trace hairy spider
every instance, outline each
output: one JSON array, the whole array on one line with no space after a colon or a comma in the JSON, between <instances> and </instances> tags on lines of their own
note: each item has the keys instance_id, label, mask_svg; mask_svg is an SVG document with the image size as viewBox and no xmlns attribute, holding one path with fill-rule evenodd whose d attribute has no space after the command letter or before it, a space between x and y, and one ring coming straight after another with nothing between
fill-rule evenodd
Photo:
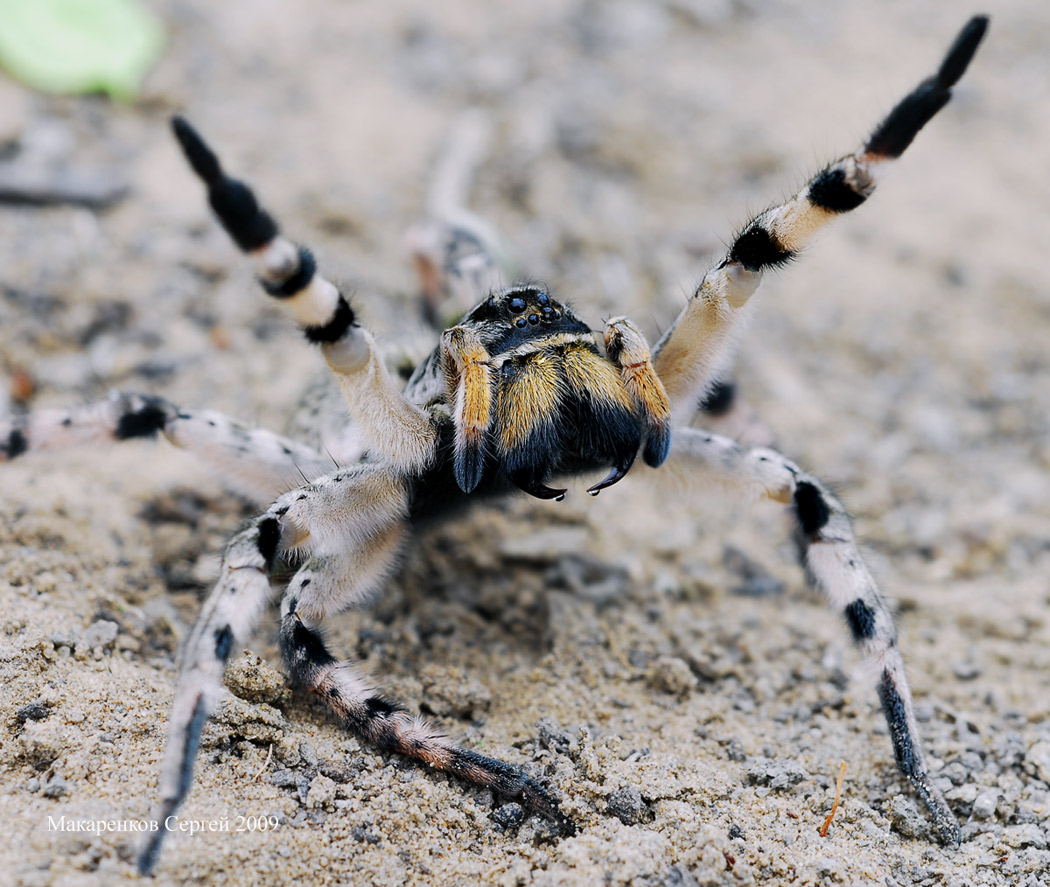
<instances>
[{"instance_id":1,"label":"hairy spider","mask_svg":"<svg viewBox=\"0 0 1050 887\"><path fill-rule=\"evenodd\" d=\"M865 202L886 165L901 155L922 127L945 105L985 34L988 19L976 16L962 30L937 71L899 102L858 150L827 166L790 199L759 214L734 238L725 257L706 274L678 318L653 347L626 316L609 319L600 342L588 324L546 288L532 283L504 287L483 236L460 224L434 230L417 258L430 299L447 289L476 301L402 386L387 370L371 334L360 326L348 299L320 273L310 252L285 238L245 184L226 175L217 158L184 118L173 119L174 133L196 175L206 184L211 207L234 241L254 262L263 287L292 317L329 367L351 417L323 445L244 426L217 413L182 409L159 397L123 393L88 408L34 412L0 427L0 456L9 460L29 452L95 439L120 440L161 435L221 470L227 482L255 501L273 503L234 536L225 551L221 573L185 645L161 774L158 822L175 812L188 791L201 731L217 699L226 662L251 635L271 596L271 573L285 556L298 564L280 604L279 646L294 680L315 692L347 728L372 747L413 759L525 805L568 835L576 828L549 790L516 767L459 746L380 693L355 667L330 653L319 632L326 617L367 601L390 574L413 525L458 513L475 501L520 490L539 499L562 499L566 492L551 479L609 469L588 491L593 495L625 478L639 455L650 468L672 463L680 472L703 474L788 505L807 575L846 620L856 645L877 666L879 695L899 768L924 803L944 844L960 842L958 822L927 770L891 611L860 554L848 514L826 485L778 452L687 427L700 402L713 414L732 406L732 391L718 380L746 306L767 268L781 267L798 254L823 225ZM147 873L155 865L165 831L159 828L141 849L138 868ZM287 478L297 472L313 479L293 489ZM346 466L330 471L331 457Z\"/></svg>"}]
</instances>

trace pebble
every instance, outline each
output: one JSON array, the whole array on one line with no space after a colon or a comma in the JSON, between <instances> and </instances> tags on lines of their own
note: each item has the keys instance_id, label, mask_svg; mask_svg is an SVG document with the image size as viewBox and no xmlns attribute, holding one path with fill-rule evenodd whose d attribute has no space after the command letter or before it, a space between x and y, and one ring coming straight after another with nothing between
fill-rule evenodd
<instances>
[{"instance_id":1,"label":"pebble","mask_svg":"<svg viewBox=\"0 0 1050 887\"><path fill-rule=\"evenodd\" d=\"M1041 741L1032 745L1027 751L1025 755L1026 762L1029 764L1038 778L1045 783L1050 784L1050 742L1045 741Z\"/></svg>"},{"instance_id":2,"label":"pebble","mask_svg":"<svg viewBox=\"0 0 1050 887\"><path fill-rule=\"evenodd\" d=\"M648 681L653 688L684 698L696 688L697 679L685 661L678 657L662 656L655 661L648 675Z\"/></svg>"},{"instance_id":3,"label":"pebble","mask_svg":"<svg viewBox=\"0 0 1050 887\"><path fill-rule=\"evenodd\" d=\"M106 647L112 644L116 638L119 630L117 623L109 620L96 620L77 637L76 646L86 650L91 650L97 647Z\"/></svg>"},{"instance_id":4,"label":"pebble","mask_svg":"<svg viewBox=\"0 0 1050 887\"><path fill-rule=\"evenodd\" d=\"M560 754L568 754L572 741L572 735L567 731L562 729L552 718L544 717L536 725L538 732L540 743L550 750Z\"/></svg>"},{"instance_id":5,"label":"pebble","mask_svg":"<svg viewBox=\"0 0 1050 887\"><path fill-rule=\"evenodd\" d=\"M50 710L47 705L39 701L35 701L20 708L16 711L16 718L19 722L44 720L48 717Z\"/></svg>"},{"instance_id":6,"label":"pebble","mask_svg":"<svg viewBox=\"0 0 1050 887\"><path fill-rule=\"evenodd\" d=\"M761 758L748 769L748 779L754 784L768 787L775 791L783 791L796 785L810 778L809 772L794 761L778 761L767 758Z\"/></svg>"},{"instance_id":7,"label":"pebble","mask_svg":"<svg viewBox=\"0 0 1050 887\"><path fill-rule=\"evenodd\" d=\"M45 787L43 791L44 796L50 798L55 799L67 794L70 788L69 783L64 780L61 776L55 775Z\"/></svg>"},{"instance_id":8,"label":"pebble","mask_svg":"<svg viewBox=\"0 0 1050 887\"><path fill-rule=\"evenodd\" d=\"M310 782L305 803L309 808L327 808L331 806L335 799L338 786L335 781L320 774Z\"/></svg>"},{"instance_id":9,"label":"pebble","mask_svg":"<svg viewBox=\"0 0 1050 887\"><path fill-rule=\"evenodd\" d=\"M1019 848L1032 846L1038 849L1046 849L1047 845L1046 836L1040 827L1033 823L1008 827L1003 830L1002 840L1008 847Z\"/></svg>"},{"instance_id":10,"label":"pebble","mask_svg":"<svg viewBox=\"0 0 1050 887\"><path fill-rule=\"evenodd\" d=\"M994 816L999 797L999 791L991 789L980 793L974 801L972 810L972 814L975 819L988 820Z\"/></svg>"},{"instance_id":11,"label":"pebble","mask_svg":"<svg viewBox=\"0 0 1050 887\"><path fill-rule=\"evenodd\" d=\"M646 806L638 789L634 786L624 786L608 797L607 804L607 812L615 816L625 825L633 825L640 821L646 810Z\"/></svg>"},{"instance_id":12,"label":"pebble","mask_svg":"<svg viewBox=\"0 0 1050 887\"><path fill-rule=\"evenodd\" d=\"M982 674L983 670L978 664L970 660L966 660L961 662L955 663L952 667L953 673L960 681L973 680Z\"/></svg>"},{"instance_id":13,"label":"pebble","mask_svg":"<svg viewBox=\"0 0 1050 887\"><path fill-rule=\"evenodd\" d=\"M504 828L513 828L521 825L525 818L525 814L523 809L518 803L507 803L496 809L492 814L492 819L500 826Z\"/></svg>"},{"instance_id":14,"label":"pebble","mask_svg":"<svg viewBox=\"0 0 1050 887\"><path fill-rule=\"evenodd\" d=\"M887 813L894 830L906 837L917 837L926 834L928 829L926 821L912 800L902 795L898 795L890 800L887 809Z\"/></svg>"}]
</instances>

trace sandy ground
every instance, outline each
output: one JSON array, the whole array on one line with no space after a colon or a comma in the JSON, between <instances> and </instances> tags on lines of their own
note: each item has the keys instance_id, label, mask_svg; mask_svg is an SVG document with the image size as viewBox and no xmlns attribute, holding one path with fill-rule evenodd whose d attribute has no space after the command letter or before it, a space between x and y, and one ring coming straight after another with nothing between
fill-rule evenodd
<instances>
[{"instance_id":1,"label":"sandy ground","mask_svg":"<svg viewBox=\"0 0 1050 887\"><path fill-rule=\"evenodd\" d=\"M286 689L268 627L231 669L232 698L208 730L183 821L225 820L232 831L171 836L156 883L315 884L847 884L1030 885L1050 883L1050 587L1050 366L1045 272L1050 184L1050 5L1005 1L953 104L924 132L876 198L833 230L804 260L763 284L761 311L739 353L741 390L777 431L783 449L840 489L899 614L923 732L966 839L957 851L936 847L896 767L874 692L840 622L803 583L777 509L706 496L670 500L635 481L591 501L578 483L562 505L514 501L441 529L422 542L374 610L336 620L331 644L363 660L385 688L473 746L532 769L556 787L581 831L561 841L490 797L362 748L330 722L318 704ZM336 4L313 0L155 0L171 31L167 52L136 105L42 98L0 81L0 140L5 161L78 169L96 183L127 182L130 196L110 210L0 206L0 366L8 409L90 402L112 387L151 392L281 428L318 361L253 286L175 153L165 117L185 109L333 275L352 284L363 317L384 338L404 333L416 311L402 233L424 209L435 158L459 113L480 106L495 129L472 195L473 206L506 234L525 269L570 297L591 321L626 310L655 335L738 224L862 138L881 113L930 70L971 10L940 3L848 4L711 0L536 2L499 10L479 0ZM179 642L216 570L216 553L245 512L199 464L167 446L142 444L39 456L0 466L0 884L95 885L132 878L133 834L54 831L48 821L139 820L151 809ZM825 839L816 833L830 808L840 761L848 763L842 805ZM262 817L277 829L234 832Z\"/></svg>"}]
</instances>

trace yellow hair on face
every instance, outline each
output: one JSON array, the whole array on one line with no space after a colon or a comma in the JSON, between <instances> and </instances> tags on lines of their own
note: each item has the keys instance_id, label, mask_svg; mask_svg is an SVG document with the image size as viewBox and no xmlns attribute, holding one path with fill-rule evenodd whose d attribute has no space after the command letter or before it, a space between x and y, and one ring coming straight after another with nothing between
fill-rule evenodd
<instances>
[{"instance_id":1,"label":"yellow hair on face","mask_svg":"<svg viewBox=\"0 0 1050 887\"><path fill-rule=\"evenodd\" d=\"M517 447L525 444L538 425L545 422L552 423L562 396L557 358L548 352L537 351L528 356L520 365L515 364L515 372L507 384L501 385L497 407L497 422L500 429L500 444L504 453L508 453Z\"/></svg>"},{"instance_id":2,"label":"yellow hair on face","mask_svg":"<svg viewBox=\"0 0 1050 887\"><path fill-rule=\"evenodd\" d=\"M582 394L586 391L600 404L618 405L633 413L635 406L630 396L623 386L620 375L612 365L599 355L584 347L576 348L569 347L565 351L562 365L569 383L576 392Z\"/></svg>"}]
</instances>

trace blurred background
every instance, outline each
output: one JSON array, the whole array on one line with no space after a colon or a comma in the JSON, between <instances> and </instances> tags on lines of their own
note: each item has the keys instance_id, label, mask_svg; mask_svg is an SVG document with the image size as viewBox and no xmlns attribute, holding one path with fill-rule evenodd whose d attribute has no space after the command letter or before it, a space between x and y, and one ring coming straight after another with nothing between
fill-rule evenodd
<instances>
[{"instance_id":1,"label":"blurred background","mask_svg":"<svg viewBox=\"0 0 1050 887\"><path fill-rule=\"evenodd\" d=\"M263 693L209 734L186 817L277 811L286 823L277 833L173 838L158 878L385 883L854 883L1039 884L1048 862L1050 519L1050 296L1044 283L1050 185L1050 6L1008 1L980 10L947 3L850 4L716 0L545 0L501 9L483 2L151 1L164 41L136 96L49 96L0 75L0 412L92 402L112 388L156 393L281 429L320 362L255 287L172 143L167 118L186 113L294 238L312 246L327 274L353 290L362 320L383 339L425 339L404 232L426 212L437 161L466 109L479 109L491 135L470 189L470 206L500 231L522 269L571 301L591 323L627 312L655 339L748 215L791 193L826 162L854 148L899 98L929 73L971 13L991 12L991 31L949 105L919 137L874 198L761 288L761 308L738 353L739 390L776 431L781 449L839 489L901 614L903 642L927 739L969 840L955 853L934 847L895 768L876 699L838 620L803 583L776 509L710 498L670 503L633 483L590 500L579 485L560 507L516 500L428 538L374 611L333 625L333 645L365 661L384 689L433 715L452 733L551 779L585 827L576 840L546 844L495 801L357 748L308 700ZM130 876L128 836L47 833L47 815L140 817L150 809L178 641L216 569L216 553L245 513L198 464L160 444L38 456L0 467L0 597L4 602L2 793L16 883L73 883ZM845 800L827 840L818 837L841 759L849 763ZM257 645L263 670L277 665L265 628ZM83 637L98 621L118 623L117 636ZM771 790L779 765L806 775ZM17 716L38 700L48 716Z\"/></svg>"}]
</instances>

